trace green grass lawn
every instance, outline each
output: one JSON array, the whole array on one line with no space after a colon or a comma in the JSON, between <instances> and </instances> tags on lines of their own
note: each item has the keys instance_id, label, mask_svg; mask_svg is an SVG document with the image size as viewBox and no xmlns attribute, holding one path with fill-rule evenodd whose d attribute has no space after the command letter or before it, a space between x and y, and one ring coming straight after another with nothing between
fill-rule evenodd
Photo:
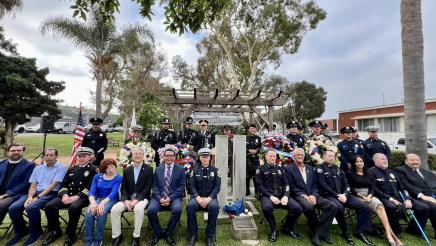
<instances>
[{"instance_id":1,"label":"green grass lawn","mask_svg":"<svg viewBox=\"0 0 436 246\"><path fill-rule=\"evenodd\" d=\"M285 236L280 235L279 240L275 243L269 243L267 239L268 227L266 224L260 225L260 216L256 216L255 218L258 229L258 237L260 241L260 245L312 245L308 236L308 230L305 221L305 217L301 216L298 222L299 224L298 229L304 234L304 238L301 240L295 240ZM233 246L234 245L244 245L239 241L232 239L231 234L231 224L229 220L223 219L218 222L217 233L217 245ZM180 227L179 227L177 235L177 245L185 245L185 240L187 231L186 218L186 211L183 210ZM403 242L407 245L425 245L425 241L417 237L406 234L403 234ZM338 225L332 225L331 230L331 234L334 241L334 245L346 245L340 236L340 230ZM129 226L123 220L123 231L124 241L123 245L130 245L133 225ZM147 225L148 220L145 216L141 237L141 244L146 246L145 241L147 237L151 237L152 233L151 228ZM197 216L200 228L203 228L199 232L199 241L197 245L205 245L204 229L206 226L202 219L202 213L197 213ZM106 227L104 245L111 245L111 240L110 220L109 218ZM165 225L169 216L169 212L165 212L160 215L161 222ZM276 211L276 220L279 222L285 215L285 211ZM382 239L371 238L376 245L386 245L386 242ZM133 224L133 217L132 213L127 213L126 217L129 222ZM63 245L64 236L57 241L52 245ZM364 245L360 240L356 239L355 240L356 245ZM258 202L254 202L255 206L260 210L260 206ZM7 225L10 219L6 218L3 226ZM0 241L0 245L4 245L8 239ZM84 245L83 240L76 243L76 245ZM45 225L45 214L42 215L43 223L41 224ZM165 241L161 240L159 245L166 245ZM62 216L67 217L66 211L62 211ZM354 230L354 225L350 223L350 230ZM0 230L0 236L3 236L5 230ZM427 232L431 230L430 224L427 227ZM432 239L432 244L436 244L436 241ZM431 236L433 237L434 232L431 232ZM63 229L66 225L62 223ZM41 245L40 241L37 245Z\"/></svg>"}]
</instances>

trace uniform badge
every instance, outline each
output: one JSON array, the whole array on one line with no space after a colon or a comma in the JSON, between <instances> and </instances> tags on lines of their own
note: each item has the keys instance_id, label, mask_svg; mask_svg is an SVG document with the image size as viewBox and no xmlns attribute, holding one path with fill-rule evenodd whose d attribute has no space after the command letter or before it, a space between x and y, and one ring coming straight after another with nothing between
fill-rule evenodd
<instances>
[{"instance_id":1,"label":"uniform badge","mask_svg":"<svg viewBox=\"0 0 436 246\"><path fill-rule=\"evenodd\" d=\"M355 148L358 148L360 146L357 144L355 144Z\"/></svg>"},{"instance_id":2,"label":"uniform badge","mask_svg":"<svg viewBox=\"0 0 436 246\"><path fill-rule=\"evenodd\" d=\"M382 143L383 147L385 144L383 141Z\"/></svg>"},{"instance_id":3,"label":"uniform badge","mask_svg":"<svg viewBox=\"0 0 436 246\"><path fill-rule=\"evenodd\" d=\"M217 170L217 175L219 178L219 170Z\"/></svg>"},{"instance_id":4,"label":"uniform badge","mask_svg":"<svg viewBox=\"0 0 436 246\"><path fill-rule=\"evenodd\" d=\"M256 137L255 142L258 143L258 139Z\"/></svg>"},{"instance_id":5,"label":"uniform badge","mask_svg":"<svg viewBox=\"0 0 436 246\"><path fill-rule=\"evenodd\" d=\"M320 168L319 167L316 171L321 174L322 172L323 174L323 170Z\"/></svg>"},{"instance_id":6,"label":"uniform badge","mask_svg":"<svg viewBox=\"0 0 436 246\"><path fill-rule=\"evenodd\" d=\"M288 192L289 190L289 186L286 186L286 190L284 191Z\"/></svg>"},{"instance_id":7,"label":"uniform badge","mask_svg":"<svg viewBox=\"0 0 436 246\"><path fill-rule=\"evenodd\" d=\"M390 177L394 179L395 179L395 175L392 173L390 173Z\"/></svg>"},{"instance_id":8,"label":"uniform badge","mask_svg":"<svg viewBox=\"0 0 436 246\"><path fill-rule=\"evenodd\" d=\"M256 171L256 174L260 174L261 172L258 168Z\"/></svg>"},{"instance_id":9,"label":"uniform badge","mask_svg":"<svg viewBox=\"0 0 436 246\"><path fill-rule=\"evenodd\" d=\"M103 137L103 135L104 134L100 133L100 137Z\"/></svg>"},{"instance_id":10,"label":"uniform badge","mask_svg":"<svg viewBox=\"0 0 436 246\"><path fill-rule=\"evenodd\" d=\"M216 176L215 175L214 172L211 172L210 175L212 177Z\"/></svg>"},{"instance_id":11,"label":"uniform badge","mask_svg":"<svg viewBox=\"0 0 436 246\"><path fill-rule=\"evenodd\" d=\"M278 174L281 175L282 174L281 170L278 170Z\"/></svg>"},{"instance_id":12,"label":"uniform badge","mask_svg":"<svg viewBox=\"0 0 436 246\"><path fill-rule=\"evenodd\" d=\"M84 173L84 177L87 177L89 175L89 171L87 171Z\"/></svg>"},{"instance_id":13,"label":"uniform badge","mask_svg":"<svg viewBox=\"0 0 436 246\"><path fill-rule=\"evenodd\" d=\"M69 176L73 176L74 174L75 173L70 173Z\"/></svg>"}]
</instances>

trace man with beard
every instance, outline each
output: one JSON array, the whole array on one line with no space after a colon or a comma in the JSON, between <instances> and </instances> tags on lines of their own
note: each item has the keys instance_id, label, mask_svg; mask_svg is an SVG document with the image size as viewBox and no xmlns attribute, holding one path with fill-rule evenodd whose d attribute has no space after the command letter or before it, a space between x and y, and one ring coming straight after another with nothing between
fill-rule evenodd
<instances>
[{"instance_id":1,"label":"man with beard","mask_svg":"<svg viewBox=\"0 0 436 246\"><path fill-rule=\"evenodd\" d=\"M16 143L10 144L7 149L7 155L8 159L2 160L0 163L0 224L1 224L6 215L11 204L17 200L23 195L27 194L28 189L30 185L29 180L34 168L35 168L35 164L23 158L24 153L25 149L24 145Z\"/></svg>"},{"instance_id":2,"label":"man with beard","mask_svg":"<svg viewBox=\"0 0 436 246\"><path fill-rule=\"evenodd\" d=\"M177 142L177 138L176 134L172 131L169 130L171 123L169 119L170 118L163 118L161 122L161 129L155 132L151 142L151 146L155 151L155 158L156 167L160 165L160 157L158 151L161 148L165 147L165 145L170 144L176 144Z\"/></svg>"}]
</instances>

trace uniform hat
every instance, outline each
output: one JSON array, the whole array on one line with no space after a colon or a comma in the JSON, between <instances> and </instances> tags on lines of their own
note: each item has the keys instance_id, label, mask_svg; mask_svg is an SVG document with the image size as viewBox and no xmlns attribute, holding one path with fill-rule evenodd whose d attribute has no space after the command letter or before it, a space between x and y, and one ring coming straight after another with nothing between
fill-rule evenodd
<instances>
[{"instance_id":1,"label":"uniform hat","mask_svg":"<svg viewBox=\"0 0 436 246\"><path fill-rule=\"evenodd\" d=\"M204 119L203 119L199 121L199 122L201 126L204 122L207 126L209 123L209 121Z\"/></svg>"},{"instance_id":2,"label":"uniform hat","mask_svg":"<svg viewBox=\"0 0 436 246\"><path fill-rule=\"evenodd\" d=\"M322 122L318 120L315 120L311 122L308 124L310 127L321 127L323 123Z\"/></svg>"},{"instance_id":3,"label":"uniform hat","mask_svg":"<svg viewBox=\"0 0 436 246\"><path fill-rule=\"evenodd\" d=\"M253 127L256 128L258 127L254 124L250 124L249 127Z\"/></svg>"},{"instance_id":4,"label":"uniform hat","mask_svg":"<svg viewBox=\"0 0 436 246\"><path fill-rule=\"evenodd\" d=\"M344 127L340 129L340 133L344 134L345 133L352 133L356 132L354 128L349 126L345 126L347 127Z\"/></svg>"},{"instance_id":5,"label":"uniform hat","mask_svg":"<svg viewBox=\"0 0 436 246\"><path fill-rule=\"evenodd\" d=\"M377 126L368 126L367 128L366 126L366 131L369 132L378 132L379 131L379 127Z\"/></svg>"},{"instance_id":6,"label":"uniform hat","mask_svg":"<svg viewBox=\"0 0 436 246\"><path fill-rule=\"evenodd\" d=\"M189 117L185 118L185 123L188 124L192 124L193 122L193 118L192 117Z\"/></svg>"},{"instance_id":7,"label":"uniform hat","mask_svg":"<svg viewBox=\"0 0 436 246\"><path fill-rule=\"evenodd\" d=\"M129 128L133 131L140 131L144 128L142 126L138 125L133 125Z\"/></svg>"},{"instance_id":8,"label":"uniform hat","mask_svg":"<svg viewBox=\"0 0 436 246\"><path fill-rule=\"evenodd\" d=\"M300 123L299 123L297 128L300 130L303 130L304 129L304 125Z\"/></svg>"},{"instance_id":9,"label":"uniform hat","mask_svg":"<svg viewBox=\"0 0 436 246\"><path fill-rule=\"evenodd\" d=\"M327 129L328 128L328 124L324 122L321 124L321 128L323 129Z\"/></svg>"},{"instance_id":10,"label":"uniform hat","mask_svg":"<svg viewBox=\"0 0 436 246\"><path fill-rule=\"evenodd\" d=\"M211 150L208 148L201 148L200 150L199 148L198 154L201 155L211 155Z\"/></svg>"},{"instance_id":11,"label":"uniform hat","mask_svg":"<svg viewBox=\"0 0 436 246\"><path fill-rule=\"evenodd\" d=\"M91 148L85 147L79 147L77 150L77 155L90 155L94 154L94 152Z\"/></svg>"},{"instance_id":12,"label":"uniform hat","mask_svg":"<svg viewBox=\"0 0 436 246\"><path fill-rule=\"evenodd\" d=\"M91 118L89 122L94 125L99 125L103 123L103 120L101 118L95 117L93 118Z\"/></svg>"},{"instance_id":13,"label":"uniform hat","mask_svg":"<svg viewBox=\"0 0 436 246\"><path fill-rule=\"evenodd\" d=\"M297 122L293 120L294 121L292 121L286 124L288 125L286 126L288 129L293 127L297 127L298 129L299 125L298 122Z\"/></svg>"},{"instance_id":14,"label":"uniform hat","mask_svg":"<svg viewBox=\"0 0 436 246\"><path fill-rule=\"evenodd\" d=\"M165 117L164 117L161 122L161 124L171 124L171 122L169 118Z\"/></svg>"},{"instance_id":15,"label":"uniform hat","mask_svg":"<svg viewBox=\"0 0 436 246\"><path fill-rule=\"evenodd\" d=\"M225 124L223 129L226 130L231 130L231 126L227 124L226 125Z\"/></svg>"}]
</instances>

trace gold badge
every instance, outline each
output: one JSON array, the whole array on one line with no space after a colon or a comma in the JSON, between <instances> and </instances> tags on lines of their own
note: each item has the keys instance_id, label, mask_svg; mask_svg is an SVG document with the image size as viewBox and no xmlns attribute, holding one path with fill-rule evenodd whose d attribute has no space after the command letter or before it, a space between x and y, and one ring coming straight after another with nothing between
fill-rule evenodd
<instances>
[{"instance_id":1,"label":"gold badge","mask_svg":"<svg viewBox=\"0 0 436 246\"><path fill-rule=\"evenodd\" d=\"M87 171L84 173L84 177L87 177L89 175L89 171Z\"/></svg>"}]
</instances>

